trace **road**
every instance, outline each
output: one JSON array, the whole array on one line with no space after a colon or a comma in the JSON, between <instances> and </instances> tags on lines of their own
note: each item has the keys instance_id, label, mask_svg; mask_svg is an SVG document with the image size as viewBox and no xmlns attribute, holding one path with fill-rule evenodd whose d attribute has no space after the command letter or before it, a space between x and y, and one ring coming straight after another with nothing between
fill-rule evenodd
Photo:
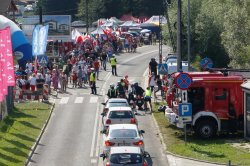
<instances>
[{"instance_id":1,"label":"road","mask_svg":"<svg viewBox=\"0 0 250 166\"><path fill-rule=\"evenodd\" d=\"M102 150L102 136L100 133L102 127L100 114L103 106L99 103L103 103L106 99L105 95L111 83L115 83L127 74L131 82L138 81L143 87L145 82L143 77L147 75L146 70L151 57L158 57L158 46L145 46L138 48L137 53L125 53L116 56L118 63L118 76L111 76L109 63L107 71L101 71L100 75L100 79L97 83L97 91L98 95L90 95L90 89L68 89L68 94L59 94L58 98L55 100L56 105L50 121L44 134L42 137L29 165L34 166L93 166L102 165L102 159L98 157ZM156 128L151 115L142 113L136 117L139 119L139 128L145 131L145 149L151 156L151 165L158 166L168 166L166 155L163 152L163 148L160 142ZM166 47L163 47L163 52L168 52L170 48Z\"/></svg>"}]
</instances>

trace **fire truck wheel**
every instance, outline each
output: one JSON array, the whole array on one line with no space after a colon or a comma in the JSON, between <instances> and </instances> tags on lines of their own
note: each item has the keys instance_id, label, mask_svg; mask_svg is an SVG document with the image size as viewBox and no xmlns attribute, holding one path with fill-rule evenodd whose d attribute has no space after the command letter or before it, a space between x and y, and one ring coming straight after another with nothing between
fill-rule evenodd
<instances>
[{"instance_id":1,"label":"fire truck wheel","mask_svg":"<svg viewBox=\"0 0 250 166\"><path fill-rule=\"evenodd\" d=\"M197 136L202 138L207 139L215 136L216 132L216 126L214 122L212 121L204 120L202 120L196 123L195 132Z\"/></svg>"}]
</instances>

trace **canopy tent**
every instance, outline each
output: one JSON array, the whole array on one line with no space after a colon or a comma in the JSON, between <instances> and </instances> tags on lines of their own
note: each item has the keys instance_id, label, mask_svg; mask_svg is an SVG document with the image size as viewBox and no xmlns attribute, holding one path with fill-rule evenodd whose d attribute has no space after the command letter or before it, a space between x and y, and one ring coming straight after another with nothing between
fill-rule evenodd
<instances>
[{"instance_id":1,"label":"canopy tent","mask_svg":"<svg viewBox=\"0 0 250 166\"><path fill-rule=\"evenodd\" d=\"M151 23L156 25L159 26L159 20L159 16L154 16L153 16L150 18L145 22L143 23ZM167 22L167 20L164 16L160 16L161 17L163 18L161 18L162 20L162 24L166 24Z\"/></svg>"},{"instance_id":2,"label":"canopy tent","mask_svg":"<svg viewBox=\"0 0 250 166\"><path fill-rule=\"evenodd\" d=\"M107 21L105 18L101 18L91 24L94 26L99 26L103 24Z\"/></svg>"},{"instance_id":3,"label":"canopy tent","mask_svg":"<svg viewBox=\"0 0 250 166\"><path fill-rule=\"evenodd\" d=\"M125 22L118 19L115 17L111 17L109 20L109 21L114 22L119 25Z\"/></svg>"},{"instance_id":4,"label":"canopy tent","mask_svg":"<svg viewBox=\"0 0 250 166\"><path fill-rule=\"evenodd\" d=\"M13 50L16 54L22 54L22 57L21 55L19 60L18 58L19 65L23 67L26 63L27 61L32 59L32 47L28 40L25 36L23 32L14 22L2 15L0 15L0 29L3 29L9 26L11 31L12 46ZM15 54L14 55L15 57Z\"/></svg>"},{"instance_id":5,"label":"canopy tent","mask_svg":"<svg viewBox=\"0 0 250 166\"><path fill-rule=\"evenodd\" d=\"M106 28L110 28L110 27L114 29L116 29L118 26L118 24L112 21L108 21L110 20L106 21L103 25L100 26L105 29Z\"/></svg>"},{"instance_id":6,"label":"canopy tent","mask_svg":"<svg viewBox=\"0 0 250 166\"><path fill-rule=\"evenodd\" d=\"M137 27L141 25L133 21L127 21L125 22L121 25L119 26L122 27Z\"/></svg>"},{"instance_id":7,"label":"canopy tent","mask_svg":"<svg viewBox=\"0 0 250 166\"><path fill-rule=\"evenodd\" d=\"M86 23L82 21L75 21L71 23L71 27L86 27Z\"/></svg>"},{"instance_id":8,"label":"canopy tent","mask_svg":"<svg viewBox=\"0 0 250 166\"><path fill-rule=\"evenodd\" d=\"M122 21L133 21L138 22L138 19L134 17L131 15L124 15L119 19Z\"/></svg>"},{"instance_id":9,"label":"canopy tent","mask_svg":"<svg viewBox=\"0 0 250 166\"><path fill-rule=\"evenodd\" d=\"M98 35L102 35L105 34L103 28L101 27L96 27L98 28L90 33L90 34L95 35L100 34Z\"/></svg>"}]
</instances>

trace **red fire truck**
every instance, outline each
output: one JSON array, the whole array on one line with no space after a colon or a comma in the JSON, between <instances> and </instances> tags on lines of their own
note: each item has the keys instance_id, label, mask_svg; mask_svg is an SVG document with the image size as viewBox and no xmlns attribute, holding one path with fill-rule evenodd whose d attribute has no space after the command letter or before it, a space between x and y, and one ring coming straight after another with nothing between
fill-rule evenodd
<instances>
[{"instance_id":1,"label":"red fire truck","mask_svg":"<svg viewBox=\"0 0 250 166\"><path fill-rule=\"evenodd\" d=\"M187 127L190 127L195 133L197 135L203 138L208 138L212 137L221 132L235 131L239 130L243 130L243 121L244 117L243 106L243 93L240 85L243 83L245 78L241 75L229 75L227 70L227 72L192 72L187 73L192 77L192 82L191 86L187 90L187 102L192 104L192 112L191 121L189 118L189 123L187 123ZM172 76L166 98L168 106L165 112L165 115L168 120L179 128L184 128L184 126L186 119L179 116L179 104L182 103L181 90L176 85L176 78L181 73L173 73Z\"/></svg>"}]
</instances>

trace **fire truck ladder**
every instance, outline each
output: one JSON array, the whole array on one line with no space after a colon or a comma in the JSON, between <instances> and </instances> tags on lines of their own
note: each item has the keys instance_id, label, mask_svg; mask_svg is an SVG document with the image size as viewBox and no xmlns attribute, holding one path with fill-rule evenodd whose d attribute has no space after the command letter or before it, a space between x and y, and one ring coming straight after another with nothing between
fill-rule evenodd
<instances>
[{"instance_id":1,"label":"fire truck ladder","mask_svg":"<svg viewBox=\"0 0 250 166\"><path fill-rule=\"evenodd\" d=\"M250 79L250 69L239 69L223 68L212 68L207 70L210 72L213 72L218 71L222 72L225 76L232 75L240 75L244 77L245 78Z\"/></svg>"}]
</instances>

